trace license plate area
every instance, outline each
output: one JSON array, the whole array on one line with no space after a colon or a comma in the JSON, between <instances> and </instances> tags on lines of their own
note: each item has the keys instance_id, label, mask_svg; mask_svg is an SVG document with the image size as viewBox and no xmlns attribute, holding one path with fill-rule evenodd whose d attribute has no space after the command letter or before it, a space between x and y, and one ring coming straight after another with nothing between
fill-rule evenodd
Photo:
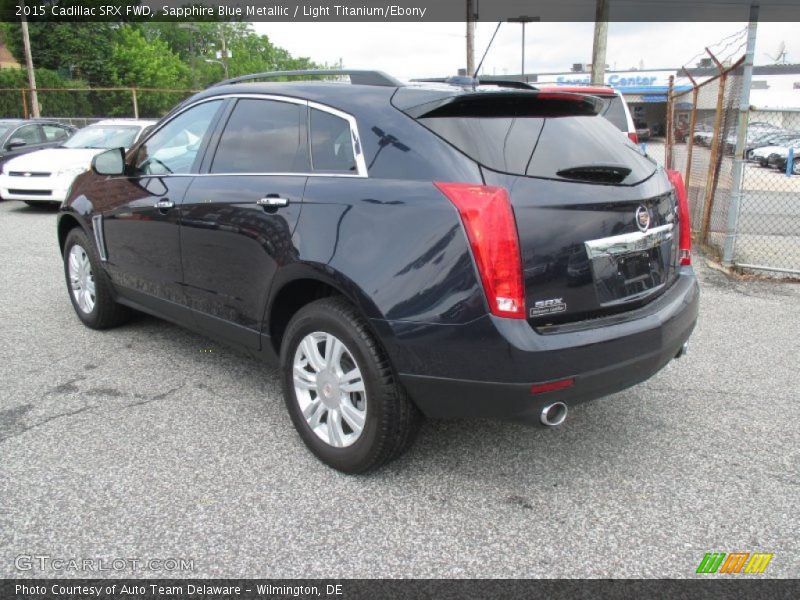
<instances>
[{"instance_id":1,"label":"license plate area","mask_svg":"<svg viewBox=\"0 0 800 600\"><path fill-rule=\"evenodd\" d=\"M655 293L666 284L670 272L673 240L673 224L668 224L645 232L638 232L585 242L590 263L598 302L601 306L606 306L638 300Z\"/></svg>"}]
</instances>

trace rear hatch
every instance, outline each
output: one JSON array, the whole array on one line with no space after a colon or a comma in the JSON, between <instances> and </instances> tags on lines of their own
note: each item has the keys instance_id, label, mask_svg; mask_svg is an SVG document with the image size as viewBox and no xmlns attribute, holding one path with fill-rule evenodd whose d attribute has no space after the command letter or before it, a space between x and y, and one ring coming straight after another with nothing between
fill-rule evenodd
<instances>
[{"instance_id":1,"label":"rear hatch","mask_svg":"<svg viewBox=\"0 0 800 600\"><path fill-rule=\"evenodd\" d=\"M405 110L419 122L480 164L485 184L504 187L508 191L517 224L523 266L526 310L529 323L538 326L582 320L633 309L649 302L665 290L677 274L678 242L676 200L669 182L656 163L625 138L608 120L595 116L604 112L603 100L574 94L517 91L496 93L469 93Z\"/></svg>"}]
</instances>

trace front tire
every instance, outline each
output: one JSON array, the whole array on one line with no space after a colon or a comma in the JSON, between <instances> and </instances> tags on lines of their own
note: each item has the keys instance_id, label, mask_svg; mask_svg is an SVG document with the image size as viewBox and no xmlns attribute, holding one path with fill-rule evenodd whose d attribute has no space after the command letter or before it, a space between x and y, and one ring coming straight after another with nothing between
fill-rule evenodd
<instances>
[{"instance_id":1,"label":"front tire","mask_svg":"<svg viewBox=\"0 0 800 600\"><path fill-rule=\"evenodd\" d=\"M67 287L74 310L83 323L92 329L106 329L122 323L130 317L130 310L114 301L110 282L102 268L94 246L84 231L77 227L68 232L64 247L64 269Z\"/></svg>"},{"instance_id":2,"label":"front tire","mask_svg":"<svg viewBox=\"0 0 800 600\"><path fill-rule=\"evenodd\" d=\"M322 462L344 473L363 473L375 469L401 455L411 445L419 426L421 415L395 377L387 356L368 328L366 320L343 298L325 298L306 305L291 320L284 335L281 351L281 369L287 408L295 427L306 445Z\"/></svg>"}]
</instances>

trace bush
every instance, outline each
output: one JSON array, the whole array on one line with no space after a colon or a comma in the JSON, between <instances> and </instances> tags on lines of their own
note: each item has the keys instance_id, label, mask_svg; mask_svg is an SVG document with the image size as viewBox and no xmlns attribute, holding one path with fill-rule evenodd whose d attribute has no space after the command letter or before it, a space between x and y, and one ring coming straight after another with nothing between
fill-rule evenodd
<instances>
[{"instance_id":1,"label":"bush","mask_svg":"<svg viewBox=\"0 0 800 600\"><path fill-rule=\"evenodd\" d=\"M88 92L78 91L38 91L38 97L41 115L48 117L62 117L91 116L92 110ZM0 89L5 90L0 92L0 114L4 117L24 117L22 96L19 89L28 88L27 72L22 69L0 69ZM37 69L35 72L37 88L44 90L51 88L88 88L86 81L67 79L62 77L55 72L45 69ZM31 112L29 91L25 93L29 116Z\"/></svg>"}]
</instances>

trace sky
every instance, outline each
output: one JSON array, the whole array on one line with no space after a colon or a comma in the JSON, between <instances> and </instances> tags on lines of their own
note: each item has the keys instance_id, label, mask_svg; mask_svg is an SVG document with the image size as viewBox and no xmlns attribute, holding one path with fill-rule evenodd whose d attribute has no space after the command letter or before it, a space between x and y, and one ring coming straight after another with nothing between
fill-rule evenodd
<instances>
[{"instance_id":1,"label":"sky","mask_svg":"<svg viewBox=\"0 0 800 600\"><path fill-rule=\"evenodd\" d=\"M400 78L448 76L465 66L465 23L334 23L330 22L296 23L261 23L253 23L257 32L267 34L272 42L286 49L294 56L307 56L319 63L336 64L341 59L345 68L379 69ZM745 23L619 23L609 23L607 62L610 69L636 69L674 68L685 64L693 65L704 48L732 35L731 39L711 49L728 55L744 42ZM527 73L569 71L573 63L590 63L594 23L530 23L526 25L525 68ZM521 24L503 23L484 63L483 72L490 75L519 74L521 65ZM771 64L781 42L785 42L788 62L800 62L800 38L797 34L799 23L759 23L758 28L755 64ZM478 23L475 44L476 64L484 52L497 23Z\"/></svg>"}]
</instances>

